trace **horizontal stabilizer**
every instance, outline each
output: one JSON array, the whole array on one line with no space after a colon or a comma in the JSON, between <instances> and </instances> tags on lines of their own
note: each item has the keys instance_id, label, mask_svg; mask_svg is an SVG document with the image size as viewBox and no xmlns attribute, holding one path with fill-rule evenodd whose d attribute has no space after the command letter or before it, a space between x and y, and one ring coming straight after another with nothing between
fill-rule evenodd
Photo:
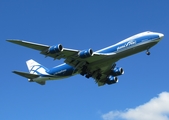
<instances>
[{"instance_id":1,"label":"horizontal stabilizer","mask_svg":"<svg viewBox=\"0 0 169 120\"><path fill-rule=\"evenodd\" d=\"M27 73L26 72L14 71L12 72L21 76L29 79L33 79L39 77L39 75Z\"/></svg>"}]
</instances>

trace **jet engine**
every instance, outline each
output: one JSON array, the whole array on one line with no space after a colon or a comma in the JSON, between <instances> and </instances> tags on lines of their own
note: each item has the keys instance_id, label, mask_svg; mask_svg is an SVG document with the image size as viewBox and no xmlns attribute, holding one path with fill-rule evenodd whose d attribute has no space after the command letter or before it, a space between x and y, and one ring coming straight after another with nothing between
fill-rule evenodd
<instances>
[{"instance_id":1,"label":"jet engine","mask_svg":"<svg viewBox=\"0 0 169 120\"><path fill-rule=\"evenodd\" d=\"M58 53L63 51L63 46L60 44L52 46L48 49L48 53L55 54L53 53Z\"/></svg>"},{"instance_id":2,"label":"jet engine","mask_svg":"<svg viewBox=\"0 0 169 120\"><path fill-rule=\"evenodd\" d=\"M114 76L118 76L124 74L124 72L123 68L119 67L114 67L116 68L112 69L110 74Z\"/></svg>"},{"instance_id":3,"label":"jet engine","mask_svg":"<svg viewBox=\"0 0 169 120\"><path fill-rule=\"evenodd\" d=\"M81 58L85 58L89 57L93 55L93 53L92 49L87 49L89 50L83 50L78 53L79 57Z\"/></svg>"},{"instance_id":4,"label":"jet engine","mask_svg":"<svg viewBox=\"0 0 169 120\"><path fill-rule=\"evenodd\" d=\"M107 78L106 84L107 83L109 85L113 84L118 82L118 78L111 75Z\"/></svg>"}]
</instances>

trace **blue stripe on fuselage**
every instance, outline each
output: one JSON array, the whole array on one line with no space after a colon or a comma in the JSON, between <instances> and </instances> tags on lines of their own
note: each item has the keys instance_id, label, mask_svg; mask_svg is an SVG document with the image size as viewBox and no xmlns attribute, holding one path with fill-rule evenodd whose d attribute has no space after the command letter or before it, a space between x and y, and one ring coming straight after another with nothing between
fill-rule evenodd
<instances>
[{"instance_id":1,"label":"blue stripe on fuselage","mask_svg":"<svg viewBox=\"0 0 169 120\"><path fill-rule=\"evenodd\" d=\"M59 76L69 76L73 74L74 68L71 66L65 63L64 64L57 66L49 70L48 73L52 75Z\"/></svg>"},{"instance_id":2,"label":"blue stripe on fuselage","mask_svg":"<svg viewBox=\"0 0 169 120\"><path fill-rule=\"evenodd\" d=\"M135 38L132 39L132 38L126 41L127 42L123 42L120 44L118 43L114 45L98 51L100 53L109 53L118 51L123 50L132 46L138 45L138 44L142 43L159 39L159 35L155 34L151 34L149 35L139 36Z\"/></svg>"}]
</instances>

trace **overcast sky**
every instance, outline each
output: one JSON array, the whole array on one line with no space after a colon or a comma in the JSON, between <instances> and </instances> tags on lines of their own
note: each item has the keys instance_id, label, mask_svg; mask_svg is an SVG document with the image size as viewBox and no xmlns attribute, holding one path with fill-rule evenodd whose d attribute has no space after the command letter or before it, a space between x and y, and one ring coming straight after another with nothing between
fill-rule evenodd
<instances>
[{"instance_id":1,"label":"overcast sky","mask_svg":"<svg viewBox=\"0 0 169 120\"><path fill-rule=\"evenodd\" d=\"M110 0L63 0L61 1L53 0L0 0L0 41L1 67L0 102L0 119L3 120L54 120L58 119L65 120L138 120L169 120L169 83L168 74L169 58L168 51L169 39L168 35L169 29L169 17L168 0L132 0L128 1ZM151 55L147 56L145 51L121 60L116 63L118 67L124 68L125 74L119 77L119 83L112 85L106 85L99 88L92 78L86 79L85 77L78 75L58 81L48 81L45 86L34 83L29 83L25 78L16 75L11 72L13 70L28 72L25 62L29 59L33 59L46 67L50 68L63 63L63 60L54 60L50 58L46 58L37 51L13 44L6 41L6 39L18 39L50 45L62 44L63 47L77 49L81 50L91 48L95 51L113 44L133 35L145 31L151 31L163 33L165 36L157 45L150 49Z\"/></svg>"}]
</instances>

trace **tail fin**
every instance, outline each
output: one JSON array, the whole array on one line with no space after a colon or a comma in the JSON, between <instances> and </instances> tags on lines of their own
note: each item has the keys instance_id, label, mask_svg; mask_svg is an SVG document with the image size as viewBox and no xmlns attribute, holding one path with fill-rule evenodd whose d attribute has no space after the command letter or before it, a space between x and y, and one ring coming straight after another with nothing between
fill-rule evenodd
<instances>
[{"instance_id":1,"label":"tail fin","mask_svg":"<svg viewBox=\"0 0 169 120\"><path fill-rule=\"evenodd\" d=\"M48 69L35 61L31 59L27 61L26 62L29 72L32 74L41 75L50 75L47 73Z\"/></svg>"}]
</instances>

